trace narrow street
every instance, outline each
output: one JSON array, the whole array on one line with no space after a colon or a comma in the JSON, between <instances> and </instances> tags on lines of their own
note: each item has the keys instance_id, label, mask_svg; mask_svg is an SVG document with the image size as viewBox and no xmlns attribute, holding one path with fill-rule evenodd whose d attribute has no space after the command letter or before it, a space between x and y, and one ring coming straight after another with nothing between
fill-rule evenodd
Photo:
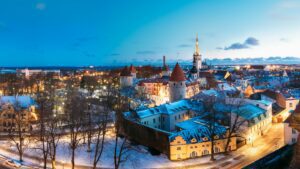
<instances>
[{"instance_id":1,"label":"narrow street","mask_svg":"<svg viewBox=\"0 0 300 169\"><path fill-rule=\"evenodd\" d=\"M219 166L221 165L215 166L219 168L235 169L239 169L244 167L267 155L284 146L284 133L283 124L281 123L274 123L267 134L262 137L255 142L254 143L253 148L251 145L247 145L243 147L232 154L236 157L241 157L237 159L239 160L232 159L225 161L228 162L226 166Z\"/></svg>"}]
</instances>

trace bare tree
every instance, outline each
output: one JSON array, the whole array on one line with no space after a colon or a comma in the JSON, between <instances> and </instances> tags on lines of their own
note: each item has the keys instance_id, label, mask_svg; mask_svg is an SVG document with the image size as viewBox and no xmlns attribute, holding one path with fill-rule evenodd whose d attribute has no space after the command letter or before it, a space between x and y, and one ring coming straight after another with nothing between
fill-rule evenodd
<instances>
[{"instance_id":1,"label":"bare tree","mask_svg":"<svg viewBox=\"0 0 300 169\"><path fill-rule=\"evenodd\" d=\"M120 167L121 163L124 163L128 158L129 157L127 153L129 150L129 146L128 142L127 137L124 133L120 132L122 131L122 112L124 112L129 109L129 101L128 99L121 96L119 92L116 96L116 101L117 105L115 110L116 114L115 129L115 137L114 156L114 164L116 169L117 169ZM123 133L123 139L119 139L119 138Z\"/></svg>"},{"instance_id":2,"label":"bare tree","mask_svg":"<svg viewBox=\"0 0 300 169\"><path fill-rule=\"evenodd\" d=\"M119 139L120 128L118 127L115 128L116 132L115 137L114 156L114 161L115 169L119 169L120 165L126 161L127 161L128 157L129 157L127 153L129 150L129 146L128 141L126 135L123 139Z\"/></svg>"},{"instance_id":3,"label":"bare tree","mask_svg":"<svg viewBox=\"0 0 300 169\"><path fill-rule=\"evenodd\" d=\"M52 169L56 169L56 160L57 148L59 144L60 140L61 136L62 138L62 132L60 124L59 126L61 119L59 117L55 116L55 117L50 118L48 124L48 130L49 138L48 142L49 152L49 156L51 160Z\"/></svg>"},{"instance_id":4,"label":"bare tree","mask_svg":"<svg viewBox=\"0 0 300 169\"><path fill-rule=\"evenodd\" d=\"M49 114L50 113L47 106L48 106L47 98L44 97L42 93L38 93L37 100L38 106L39 104L38 116L37 127L35 131L33 132L34 136L33 136L37 142L38 147L34 147L42 152L43 162L43 168L46 169L47 167L47 162L49 151L49 145L48 143L50 138L47 130L48 125L47 122Z\"/></svg>"},{"instance_id":5,"label":"bare tree","mask_svg":"<svg viewBox=\"0 0 300 169\"><path fill-rule=\"evenodd\" d=\"M217 99L215 96L205 96L205 98L202 98L203 103L204 101L204 106L206 111L209 112L208 117L207 115L209 135L211 144L211 155L210 160L213 161L215 160L215 156L214 158L215 152L215 147L216 123L217 122L216 111L215 111L213 106Z\"/></svg>"},{"instance_id":6,"label":"bare tree","mask_svg":"<svg viewBox=\"0 0 300 169\"><path fill-rule=\"evenodd\" d=\"M29 144L29 140L28 142L29 137L29 133L30 127L28 114L24 108L23 109L21 105L16 96L16 101L14 105L13 103L13 113L11 117L12 118L10 122L8 122L8 124L10 128L8 131L8 135L10 139L16 147L17 150L19 155L19 159L22 163L23 159L23 155L26 148L27 149Z\"/></svg>"},{"instance_id":7,"label":"bare tree","mask_svg":"<svg viewBox=\"0 0 300 169\"><path fill-rule=\"evenodd\" d=\"M229 106L229 115L228 119L229 121L229 125L227 131L227 138L225 146L225 153L227 153L230 151L229 147L231 139L234 137L241 137L239 134L241 127L246 121L245 119L241 118L241 114L242 112L240 108L245 103L240 99L238 99L236 103L227 103L225 104Z\"/></svg>"},{"instance_id":8,"label":"bare tree","mask_svg":"<svg viewBox=\"0 0 300 169\"><path fill-rule=\"evenodd\" d=\"M98 115L99 119L96 119L96 124L95 122L96 127L95 144L95 152L94 157L93 168L96 169L96 167L101 157L104 147L105 136L107 131L107 126L109 119L109 114L112 110L117 100L116 95L117 97L117 91L114 87L110 86L106 86L105 91L103 91L103 97L101 97L101 99L100 103L98 107L98 110L100 110L100 113Z\"/></svg>"},{"instance_id":9,"label":"bare tree","mask_svg":"<svg viewBox=\"0 0 300 169\"><path fill-rule=\"evenodd\" d=\"M71 159L72 169L76 168L75 167L75 152L76 150L79 146L82 139L81 131L82 132L83 132L84 116L84 107L80 104L82 103L84 98L78 94L78 92L73 88L72 88L68 90L67 100L65 106L65 111L67 118L67 129L70 140L69 141L69 147L71 151Z\"/></svg>"}]
</instances>

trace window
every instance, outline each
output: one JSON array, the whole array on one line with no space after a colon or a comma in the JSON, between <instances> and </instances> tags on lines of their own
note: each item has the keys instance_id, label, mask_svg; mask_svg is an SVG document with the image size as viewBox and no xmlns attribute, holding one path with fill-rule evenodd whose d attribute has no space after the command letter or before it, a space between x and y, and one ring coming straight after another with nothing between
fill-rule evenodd
<instances>
[{"instance_id":1,"label":"window","mask_svg":"<svg viewBox=\"0 0 300 169\"><path fill-rule=\"evenodd\" d=\"M181 117L180 113L178 118L180 119Z\"/></svg>"},{"instance_id":2,"label":"window","mask_svg":"<svg viewBox=\"0 0 300 169\"><path fill-rule=\"evenodd\" d=\"M181 150L181 147L177 147L177 150Z\"/></svg>"},{"instance_id":3,"label":"window","mask_svg":"<svg viewBox=\"0 0 300 169\"><path fill-rule=\"evenodd\" d=\"M165 118L163 116L162 119L163 123L165 120Z\"/></svg>"},{"instance_id":4,"label":"window","mask_svg":"<svg viewBox=\"0 0 300 169\"><path fill-rule=\"evenodd\" d=\"M289 107L292 108L293 107L293 103L289 103Z\"/></svg>"},{"instance_id":5,"label":"window","mask_svg":"<svg viewBox=\"0 0 300 169\"><path fill-rule=\"evenodd\" d=\"M292 134L296 134L296 130L293 128L292 130Z\"/></svg>"},{"instance_id":6,"label":"window","mask_svg":"<svg viewBox=\"0 0 300 169\"><path fill-rule=\"evenodd\" d=\"M175 120L177 120L177 116L175 116Z\"/></svg>"},{"instance_id":7,"label":"window","mask_svg":"<svg viewBox=\"0 0 300 169\"><path fill-rule=\"evenodd\" d=\"M153 123L157 122L155 121L157 120L153 119Z\"/></svg>"},{"instance_id":8,"label":"window","mask_svg":"<svg viewBox=\"0 0 300 169\"><path fill-rule=\"evenodd\" d=\"M296 138L292 138L292 143L296 143L297 142Z\"/></svg>"}]
</instances>

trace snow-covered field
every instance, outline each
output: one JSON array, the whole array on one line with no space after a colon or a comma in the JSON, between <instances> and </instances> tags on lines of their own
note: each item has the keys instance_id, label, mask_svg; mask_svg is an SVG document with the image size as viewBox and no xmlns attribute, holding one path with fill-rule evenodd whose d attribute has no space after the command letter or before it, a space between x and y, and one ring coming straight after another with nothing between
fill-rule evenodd
<instances>
[{"instance_id":1,"label":"snow-covered field","mask_svg":"<svg viewBox=\"0 0 300 169\"><path fill-rule=\"evenodd\" d=\"M197 164L209 162L209 156L183 161L175 162L170 161L167 156L163 154L154 156L149 153L146 147L140 145L136 146L132 146L127 154L129 159L122 164L122 168L151 168L174 167L179 167L181 166ZM114 137L107 137L105 142L104 151L100 160L98 164L99 167L109 168L113 168L114 164L113 158L114 152ZM76 151L75 164L88 166L92 166L93 158L94 151L90 152L87 152L87 145L83 143ZM71 152L68 146L68 138L64 138L59 145L57 151L57 160L61 162L70 163L71 159ZM10 147L11 150L16 150L15 146L13 146L8 142L2 141L0 144L0 154L11 157L13 159L18 159L18 155L6 152L1 150L2 148L6 148ZM24 153L33 156L42 158L42 154L39 149L28 148ZM26 164L38 163L36 161L30 160L28 158L24 158ZM216 158L219 159L225 156L222 155L217 155ZM30 143L30 147L33 147L34 143ZM92 149L95 147L92 145Z\"/></svg>"}]
</instances>

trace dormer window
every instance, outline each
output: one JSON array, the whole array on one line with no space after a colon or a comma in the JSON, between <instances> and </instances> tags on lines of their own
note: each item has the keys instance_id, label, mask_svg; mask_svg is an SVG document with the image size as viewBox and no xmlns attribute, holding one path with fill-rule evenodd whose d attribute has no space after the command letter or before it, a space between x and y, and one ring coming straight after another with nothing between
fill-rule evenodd
<instances>
[{"instance_id":1,"label":"dormer window","mask_svg":"<svg viewBox=\"0 0 300 169\"><path fill-rule=\"evenodd\" d=\"M197 142L197 141L194 137L191 141L191 143L193 143Z\"/></svg>"}]
</instances>

